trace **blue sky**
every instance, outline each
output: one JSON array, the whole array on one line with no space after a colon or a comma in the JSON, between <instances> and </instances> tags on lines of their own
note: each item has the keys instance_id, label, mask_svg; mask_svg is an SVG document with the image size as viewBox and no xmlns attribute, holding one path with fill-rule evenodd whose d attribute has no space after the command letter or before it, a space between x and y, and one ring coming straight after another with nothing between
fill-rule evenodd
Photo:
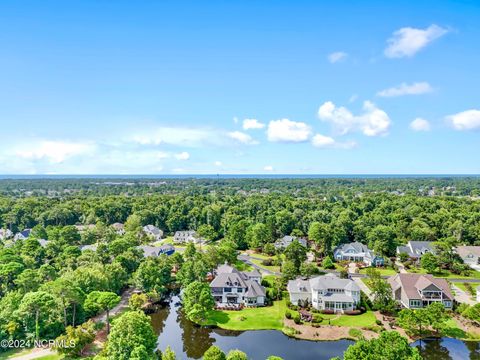
<instances>
[{"instance_id":1,"label":"blue sky","mask_svg":"<svg viewBox=\"0 0 480 360\"><path fill-rule=\"evenodd\" d=\"M476 1L362 1L207 1L4 1L0 6L0 174L52 174L293 173L329 174L480 173L480 71L480 3Z\"/></svg>"}]
</instances>

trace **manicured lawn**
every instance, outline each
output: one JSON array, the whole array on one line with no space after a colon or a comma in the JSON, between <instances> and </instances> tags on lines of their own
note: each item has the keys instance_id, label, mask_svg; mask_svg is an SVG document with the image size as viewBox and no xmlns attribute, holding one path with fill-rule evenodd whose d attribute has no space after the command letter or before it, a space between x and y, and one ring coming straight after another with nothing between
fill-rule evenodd
<instances>
[{"instance_id":1,"label":"manicured lawn","mask_svg":"<svg viewBox=\"0 0 480 360\"><path fill-rule=\"evenodd\" d=\"M32 352L32 349L13 349L6 352L4 352L0 353L0 360L15 360L17 357L27 355ZM64 359L64 356L59 354L54 354L36 358L34 359L41 360L59 360Z\"/></svg>"},{"instance_id":2,"label":"manicured lawn","mask_svg":"<svg viewBox=\"0 0 480 360\"><path fill-rule=\"evenodd\" d=\"M283 321L286 309L285 299L280 301L277 301L271 306L244 309L239 311L221 311L215 310L210 312L208 319L205 323L205 325L215 325L221 328L231 330L263 330L270 329L281 330L283 327Z\"/></svg>"},{"instance_id":3,"label":"manicured lawn","mask_svg":"<svg viewBox=\"0 0 480 360\"><path fill-rule=\"evenodd\" d=\"M472 284L472 289L474 293L475 294L470 294L470 293L467 289L464 283L458 282L453 282L453 284L462 290L467 294L473 297L474 296L476 296L476 291L475 286L477 286L477 284Z\"/></svg>"},{"instance_id":4,"label":"manicured lawn","mask_svg":"<svg viewBox=\"0 0 480 360\"><path fill-rule=\"evenodd\" d=\"M368 311L363 314L359 315L341 315L336 319L331 320L331 325L351 327L364 327L374 325L376 319L374 314L372 311Z\"/></svg>"},{"instance_id":5,"label":"manicured lawn","mask_svg":"<svg viewBox=\"0 0 480 360\"><path fill-rule=\"evenodd\" d=\"M252 271L253 269L254 268L250 266L243 262L239 260L237 260L233 265L237 270L242 271Z\"/></svg>"},{"instance_id":6,"label":"manicured lawn","mask_svg":"<svg viewBox=\"0 0 480 360\"><path fill-rule=\"evenodd\" d=\"M271 271L274 272L280 272L280 267L278 266L267 266L262 264L262 260L258 260L256 259L250 258L250 261L260 267Z\"/></svg>"},{"instance_id":7,"label":"manicured lawn","mask_svg":"<svg viewBox=\"0 0 480 360\"><path fill-rule=\"evenodd\" d=\"M471 270L469 276L466 276L455 274L450 273L452 272L444 271L440 273L433 273L434 277L440 278L451 279L470 279L474 278L476 279L480 279L480 273L479 271ZM426 274L427 272L425 269L421 268L412 268L407 270L408 272L413 273Z\"/></svg>"},{"instance_id":8,"label":"manicured lawn","mask_svg":"<svg viewBox=\"0 0 480 360\"><path fill-rule=\"evenodd\" d=\"M378 270L380 272L381 276L391 276L396 274L397 273L394 269L388 268L376 268L376 270ZM366 274L367 272L367 268L362 268L364 269L360 269L359 273L362 274Z\"/></svg>"}]
</instances>

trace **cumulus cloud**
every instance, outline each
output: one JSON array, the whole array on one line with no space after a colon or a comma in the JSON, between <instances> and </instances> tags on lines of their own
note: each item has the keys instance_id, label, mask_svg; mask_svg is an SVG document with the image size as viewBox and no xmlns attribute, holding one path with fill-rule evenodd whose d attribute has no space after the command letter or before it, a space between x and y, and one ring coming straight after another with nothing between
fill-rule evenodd
<instances>
[{"instance_id":1,"label":"cumulus cloud","mask_svg":"<svg viewBox=\"0 0 480 360\"><path fill-rule=\"evenodd\" d=\"M235 131L231 132L228 132L227 135L229 137L240 143L248 145L253 145L258 144L258 141L254 140L250 135L239 131Z\"/></svg>"},{"instance_id":2,"label":"cumulus cloud","mask_svg":"<svg viewBox=\"0 0 480 360\"><path fill-rule=\"evenodd\" d=\"M292 121L288 119L282 119L278 120L273 120L269 122L267 132L267 137L269 141L274 142L291 142L295 143L307 141L310 137L312 132L310 127L306 123L302 122L298 122Z\"/></svg>"},{"instance_id":3,"label":"cumulus cloud","mask_svg":"<svg viewBox=\"0 0 480 360\"><path fill-rule=\"evenodd\" d=\"M269 165L266 166L262 169L265 171L270 171L268 172L274 171L274 170L273 166Z\"/></svg>"},{"instance_id":4,"label":"cumulus cloud","mask_svg":"<svg viewBox=\"0 0 480 360\"><path fill-rule=\"evenodd\" d=\"M334 139L334 138L320 134L317 134L313 136L312 140L312 144L314 147L321 148L333 148L346 149L350 149L356 146L356 143L352 141L346 142L339 142Z\"/></svg>"},{"instance_id":5,"label":"cumulus cloud","mask_svg":"<svg viewBox=\"0 0 480 360\"><path fill-rule=\"evenodd\" d=\"M328 57L328 61L333 64L341 61L345 59L348 55L347 53L340 51L336 52L334 52L329 54Z\"/></svg>"},{"instance_id":6,"label":"cumulus cloud","mask_svg":"<svg viewBox=\"0 0 480 360\"><path fill-rule=\"evenodd\" d=\"M377 93L378 96L385 97L396 97L406 95L419 95L429 93L434 90L428 82L417 82L412 84L403 83L398 86L389 88L381 91Z\"/></svg>"},{"instance_id":7,"label":"cumulus cloud","mask_svg":"<svg viewBox=\"0 0 480 360\"><path fill-rule=\"evenodd\" d=\"M475 109L471 109L451 115L446 117L447 120L455 130L462 131L476 130L480 130L480 110Z\"/></svg>"},{"instance_id":8,"label":"cumulus cloud","mask_svg":"<svg viewBox=\"0 0 480 360\"><path fill-rule=\"evenodd\" d=\"M38 142L33 142L25 143L15 151L16 155L21 158L31 160L46 160L51 163L61 163L67 159L76 156L91 154L95 151L95 145L91 143L60 141L40 141Z\"/></svg>"},{"instance_id":9,"label":"cumulus cloud","mask_svg":"<svg viewBox=\"0 0 480 360\"><path fill-rule=\"evenodd\" d=\"M262 123L256 119L244 119L243 122L243 128L244 130L255 129L261 129L265 127L265 125L266 124Z\"/></svg>"},{"instance_id":10,"label":"cumulus cloud","mask_svg":"<svg viewBox=\"0 0 480 360\"><path fill-rule=\"evenodd\" d=\"M175 154L175 158L178 160L188 160L190 158L190 154L187 152L182 152Z\"/></svg>"},{"instance_id":11,"label":"cumulus cloud","mask_svg":"<svg viewBox=\"0 0 480 360\"><path fill-rule=\"evenodd\" d=\"M409 126L411 130L418 132L424 132L429 131L431 130L431 126L428 120L421 118L416 118L411 122Z\"/></svg>"},{"instance_id":12,"label":"cumulus cloud","mask_svg":"<svg viewBox=\"0 0 480 360\"><path fill-rule=\"evenodd\" d=\"M319 118L323 121L331 123L334 128L339 134L343 135L351 132L358 131L362 132L365 136L374 136L385 135L387 134L391 124L391 120L386 112L378 108L371 101L365 101L363 105L363 114L359 115L354 115L351 111L344 107L336 107L334 103L329 101L321 105L318 111Z\"/></svg>"},{"instance_id":13,"label":"cumulus cloud","mask_svg":"<svg viewBox=\"0 0 480 360\"><path fill-rule=\"evenodd\" d=\"M392 37L387 41L388 45L384 52L385 56L389 58L393 58L412 57L419 51L433 41L443 36L448 33L448 30L433 24L426 29L422 29L407 27L402 28L394 32Z\"/></svg>"}]
</instances>

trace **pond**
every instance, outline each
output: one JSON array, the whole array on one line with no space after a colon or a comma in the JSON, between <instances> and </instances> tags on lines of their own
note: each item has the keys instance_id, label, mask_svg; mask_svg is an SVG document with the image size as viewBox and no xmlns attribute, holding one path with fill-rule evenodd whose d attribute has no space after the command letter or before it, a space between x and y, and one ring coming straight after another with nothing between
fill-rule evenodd
<instances>
[{"instance_id":1,"label":"pond","mask_svg":"<svg viewBox=\"0 0 480 360\"><path fill-rule=\"evenodd\" d=\"M310 341L291 338L279 331L273 330L245 331L233 331L216 328L209 328L197 326L184 317L180 310L180 300L178 296L172 296L164 306L159 307L151 316L153 328L158 335L158 348L163 351L168 345L175 351L178 359L200 359L208 348L213 345L220 347L225 352L234 349L239 349L243 351L253 360L264 360L270 355L279 356L286 360L301 360L306 359L327 360L337 356L342 357L343 353L353 342L349 340L329 341ZM423 357L428 360L448 359L457 360L469 359L474 360L480 360L480 342L465 342L458 340L445 338L443 339L425 339L412 344L419 348Z\"/></svg>"}]
</instances>

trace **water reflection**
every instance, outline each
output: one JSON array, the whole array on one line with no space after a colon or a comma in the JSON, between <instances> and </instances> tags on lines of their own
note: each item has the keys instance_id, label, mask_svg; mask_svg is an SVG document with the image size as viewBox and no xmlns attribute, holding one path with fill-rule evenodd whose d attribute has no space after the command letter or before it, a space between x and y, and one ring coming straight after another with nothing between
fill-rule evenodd
<instances>
[{"instance_id":1,"label":"water reflection","mask_svg":"<svg viewBox=\"0 0 480 360\"><path fill-rule=\"evenodd\" d=\"M422 355L423 359L430 360L464 360L468 359L473 360L480 360L480 342L471 342L448 338L437 339L431 338L433 339L425 339L417 341L412 345L417 347Z\"/></svg>"},{"instance_id":2,"label":"water reflection","mask_svg":"<svg viewBox=\"0 0 480 360\"><path fill-rule=\"evenodd\" d=\"M208 348L214 344L226 352L237 348L247 353L252 360L264 360L270 355L276 355L288 359L311 359L326 360L336 356L341 356L346 348L353 342L345 340L330 342L317 342L293 339L278 331L232 331L215 328L208 328L196 326L184 317L180 310L179 296L172 296L167 306L159 307L155 313L151 315L153 328L158 335L158 349L164 350L169 345L176 353L179 358L200 359Z\"/></svg>"}]
</instances>

